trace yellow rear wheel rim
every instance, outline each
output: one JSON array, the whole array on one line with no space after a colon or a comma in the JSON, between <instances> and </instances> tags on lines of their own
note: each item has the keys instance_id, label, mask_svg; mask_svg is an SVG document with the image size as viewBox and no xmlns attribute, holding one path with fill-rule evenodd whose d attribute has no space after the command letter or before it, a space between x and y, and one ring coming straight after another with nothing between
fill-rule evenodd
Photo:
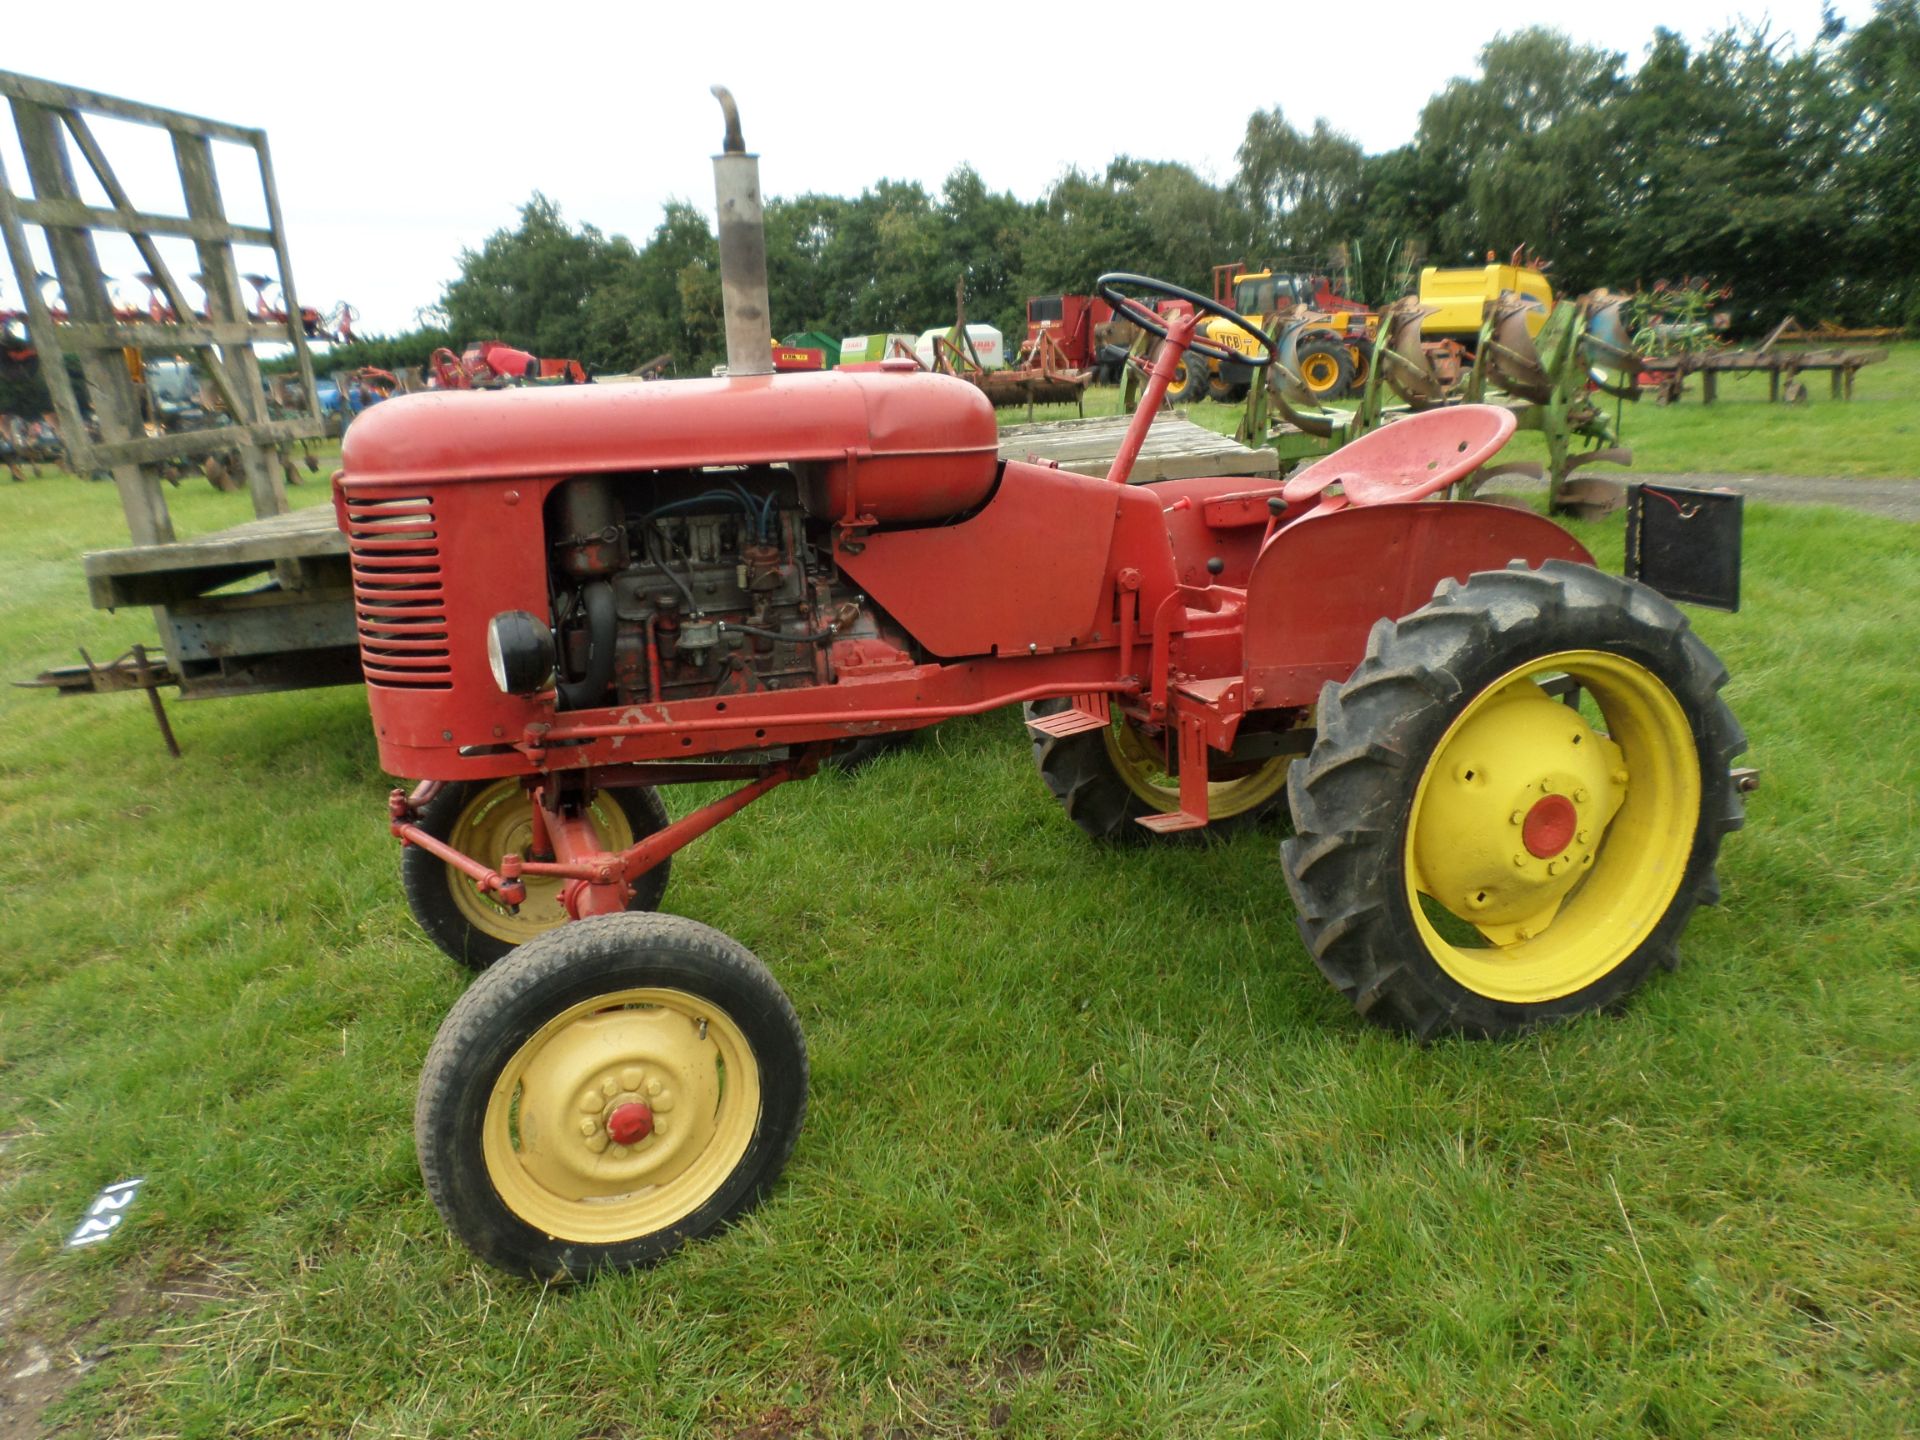
<instances>
[{"instance_id":1,"label":"yellow rear wheel rim","mask_svg":"<svg viewBox=\"0 0 1920 1440\"><path fill-rule=\"evenodd\" d=\"M1151 807L1165 814L1180 811L1179 778L1169 773L1162 752L1123 717L1116 717L1103 734L1107 754L1115 770L1129 790ZM1266 762L1244 776L1208 781L1209 815L1211 821L1225 820L1252 811L1274 799L1286 786L1290 757L1282 757Z\"/></svg>"},{"instance_id":2,"label":"yellow rear wheel rim","mask_svg":"<svg viewBox=\"0 0 1920 1440\"><path fill-rule=\"evenodd\" d=\"M1516 668L1483 690L1455 720L1433 752L1416 790L1407 830L1404 879L1415 925L1435 961L1462 986L1493 1000L1525 1004L1545 1003L1587 988L1626 961L1648 938L1675 900L1692 852L1701 804L1700 767L1687 715L1666 684L1635 662L1604 651L1557 652ZM1576 681L1597 710L1597 725L1541 688L1540 681Z\"/></svg>"},{"instance_id":3,"label":"yellow rear wheel rim","mask_svg":"<svg viewBox=\"0 0 1920 1440\"><path fill-rule=\"evenodd\" d=\"M508 853L528 858L532 835L530 801L518 780L505 778L477 790L455 821L447 842L461 853L494 867ZM524 876L527 898L515 915L478 890L475 884L452 866L446 866L448 888L461 917L477 931L510 945L522 944L568 920L560 897L565 881L557 877ZM614 852L632 846L635 838L625 810L604 790L595 799L588 812L605 848Z\"/></svg>"},{"instance_id":4,"label":"yellow rear wheel rim","mask_svg":"<svg viewBox=\"0 0 1920 1440\"><path fill-rule=\"evenodd\" d=\"M519 1219L556 1239L603 1245L639 1239L680 1221L711 1199L737 1167L752 1141L760 1113L760 1068L744 1035L732 1019L709 1001L678 989L636 988L596 995L549 1020L516 1051L493 1085L483 1120L482 1151L489 1179L502 1201ZM634 1115L634 1106L646 1111L648 1132L634 1143L620 1143L621 1118Z\"/></svg>"}]
</instances>

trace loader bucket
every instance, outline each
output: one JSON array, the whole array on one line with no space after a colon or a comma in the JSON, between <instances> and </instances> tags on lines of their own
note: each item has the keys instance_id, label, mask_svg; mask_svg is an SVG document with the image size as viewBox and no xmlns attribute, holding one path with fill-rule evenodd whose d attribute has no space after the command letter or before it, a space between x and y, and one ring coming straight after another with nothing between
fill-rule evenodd
<instances>
[{"instance_id":1,"label":"loader bucket","mask_svg":"<svg viewBox=\"0 0 1920 1440\"><path fill-rule=\"evenodd\" d=\"M1510 394L1544 405L1552 397L1552 383L1533 337L1528 331L1526 321L1534 307L1513 292L1503 292L1495 306L1492 338L1488 344L1491 368L1496 383Z\"/></svg>"},{"instance_id":2,"label":"loader bucket","mask_svg":"<svg viewBox=\"0 0 1920 1440\"><path fill-rule=\"evenodd\" d=\"M1636 398L1639 390L1638 379L1641 361L1633 349L1625 322L1625 298L1603 290L1593 292L1580 303L1586 319L1581 344L1581 353L1594 384L1607 395L1628 399Z\"/></svg>"},{"instance_id":3,"label":"loader bucket","mask_svg":"<svg viewBox=\"0 0 1920 1440\"><path fill-rule=\"evenodd\" d=\"M1386 343L1376 353L1385 380L1404 403L1417 412L1444 403L1445 387L1434 371L1423 346L1422 319L1435 312L1434 307L1423 307L1412 301L1401 300L1388 307Z\"/></svg>"}]
</instances>

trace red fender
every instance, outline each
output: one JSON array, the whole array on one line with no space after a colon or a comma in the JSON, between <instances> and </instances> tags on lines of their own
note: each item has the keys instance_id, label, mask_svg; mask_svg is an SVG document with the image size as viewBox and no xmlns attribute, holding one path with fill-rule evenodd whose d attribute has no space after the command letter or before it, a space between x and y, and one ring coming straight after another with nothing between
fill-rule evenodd
<instances>
[{"instance_id":1,"label":"red fender","mask_svg":"<svg viewBox=\"0 0 1920 1440\"><path fill-rule=\"evenodd\" d=\"M1347 679L1363 653L1368 633L1378 619L1406 616L1430 599L1438 582L1449 577L1464 581L1472 572L1501 569L1518 558L1535 566L1552 557L1593 565L1592 555L1565 530L1536 514L1507 507L1465 501L1368 506L1311 516L1280 529L1262 549L1248 582L1244 657L1249 703L1262 709L1313 704L1323 683Z\"/></svg>"}]
</instances>

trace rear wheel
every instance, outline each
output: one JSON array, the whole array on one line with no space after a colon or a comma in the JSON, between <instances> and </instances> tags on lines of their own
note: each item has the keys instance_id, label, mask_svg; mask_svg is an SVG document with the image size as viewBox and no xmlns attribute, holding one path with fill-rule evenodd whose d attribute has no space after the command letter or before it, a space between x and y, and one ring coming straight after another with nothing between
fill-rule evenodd
<instances>
[{"instance_id":1,"label":"rear wheel","mask_svg":"<svg viewBox=\"0 0 1920 1440\"><path fill-rule=\"evenodd\" d=\"M1696 906L1718 899L1714 867L1722 835L1740 826L1743 808L1729 771L1746 740L1718 693L1727 673L1673 605L1645 587L1564 561L1444 582L1429 605L1400 621L1380 621L1352 678L1322 690L1317 744L1288 787L1296 832L1281 848L1303 938L1322 971L1369 1019L1426 1036L1447 1031L1492 1036L1620 1003L1655 966L1674 967L1678 940Z\"/></svg>"},{"instance_id":2,"label":"rear wheel","mask_svg":"<svg viewBox=\"0 0 1920 1440\"><path fill-rule=\"evenodd\" d=\"M410 909L422 930L445 954L476 971L486 968L518 946L568 921L560 896L566 881L553 877L526 876L527 899L514 914L482 892L467 876L421 848L406 845L401 858L402 883ZM433 837L492 867L508 853L529 858L532 835L530 801L520 781L512 779L457 783L446 784L423 809L416 823ZM664 828L670 822L666 808L654 787L624 787L599 790L589 810L597 832L608 851L620 851ZM671 869L670 857L635 879L629 911L655 910L665 893Z\"/></svg>"},{"instance_id":3,"label":"rear wheel","mask_svg":"<svg viewBox=\"0 0 1920 1440\"><path fill-rule=\"evenodd\" d=\"M449 1227L481 1260L507 1271L539 1278L583 1279L599 1271L650 1265L682 1244L721 1228L764 1197L791 1154L805 1115L808 1068L804 1041L791 1004L764 965L736 941L699 923L676 916L624 914L587 919L531 941L483 975L449 1011L425 1062L415 1114L415 1142L427 1190Z\"/></svg>"},{"instance_id":4,"label":"rear wheel","mask_svg":"<svg viewBox=\"0 0 1920 1440\"><path fill-rule=\"evenodd\" d=\"M1149 840L1188 840L1208 834L1218 835L1257 821L1275 809L1284 793L1291 756L1244 763L1217 762L1209 780L1209 824L1206 830L1161 834L1136 823L1140 818L1179 811L1179 780L1169 770L1160 744L1118 713L1108 727L1058 738L1031 730L1035 762L1045 784L1072 821L1096 841L1139 844ZM1064 710L1073 702L1057 699L1031 703L1023 708L1029 720Z\"/></svg>"}]
</instances>

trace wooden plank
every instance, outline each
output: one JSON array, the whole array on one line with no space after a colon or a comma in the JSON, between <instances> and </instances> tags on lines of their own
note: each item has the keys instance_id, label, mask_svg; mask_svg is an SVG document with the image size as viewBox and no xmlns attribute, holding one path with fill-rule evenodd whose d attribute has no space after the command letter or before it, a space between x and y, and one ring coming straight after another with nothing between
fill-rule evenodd
<instances>
[{"instance_id":1,"label":"wooden plank","mask_svg":"<svg viewBox=\"0 0 1920 1440\"><path fill-rule=\"evenodd\" d=\"M59 325L66 347L76 353L117 351L128 347L170 351L214 345L239 346L255 343L283 343L284 337L277 328L246 321L213 322L189 321L181 323L112 320L104 322L70 322Z\"/></svg>"},{"instance_id":2,"label":"wooden plank","mask_svg":"<svg viewBox=\"0 0 1920 1440\"><path fill-rule=\"evenodd\" d=\"M203 456L242 447L248 431L238 426L189 431L93 445L93 453L99 464L158 463L169 460ZM298 440L324 438L325 423L306 419L261 422L252 428L261 443L272 445Z\"/></svg>"},{"instance_id":3,"label":"wooden plank","mask_svg":"<svg viewBox=\"0 0 1920 1440\"><path fill-rule=\"evenodd\" d=\"M173 572L240 565L267 564L284 559L347 554L347 544L330 505L317 505L239 524L227 529L166 544L87 552L82 557L83 571L89 578Z\"/></svg>"},{"instance_id":4,"label":"wooden plank","mask_svg":"<svg viewBox=\"0 0 1920 1440\"><path fill-rule=\"evenodd\" d=\"M165 543L173 538L172 521L157 476L144 473L134 464L87 455L86 433L76 406L73 413L60 415L63 437L76 450L75 458L89 473L101 463L110 464L130 531L136 543ZM110 324L114 319L113 307L90 231L43 230L71 319L81 324ZM9 101L35 196L78 199L77 185L54 112L18 95ZM120 355L82 351L79 356L103 442L125 442L145 433L129 377ZM48 322L33 333L37 346L48 340L41 370L65 366L53 325L42 305L32 310ZM30 270L17 273L23 290L34 291Z\"/></svg>"},{"instance_id":5,"label":"wooden plank","mask_svg":"<svg viewBox=\"0 0 1920 1440\"><path fill-rule=\"evenodd\" d=\"M190 216L224 222L226 218L210 142L205 136L173 133L173 147ZM196 241L201 270L200 282L206 294L208 319L216 324L246 322L248 315L231 246L211 241ZM208 363L225 367L229 378L220 388L231 398L229 412L242 429L266 423L266 403L258 357L249 343L224 347L217 360L209 353ZM268 464L254 434L245 434L237 447L242 473L258 516L277 514L289 509L280 469Z\"/></svg>"},{"instance_id":6,"label":"wooden plank","mask_svg":"<svg viewBox=\"0 0 1920 1440\"><path fill-rule=\"evenodd\" d=\"M1131 484L1214 475L1272 477L1279 473L1279 456L1270 448L1251 449L1174 413L1156 416L1130 477ZM1001 430L1000 459L1057 462L1062 469L1085 475L1105 476L1131 423L1131 416L1114 416L1016 425Z\"/></svg>"},{"instance_id":7,"label":"wooden plank","mask_svg":"<svg viewBox=\"0 0 1920 1440\"><path fill-rule=\"evenodd\" d=\"M254 146L261 180L272 244L278 265L283 304L287 317L288 339L294 349L309 417L317 421L324 419L316 387L316 379L301 314L270 155L263 130ZM346 390L342 387L343 405Z\"/></svg>"},{"instance_id":8,"label":"wooden plank","mask_svg":"<svg viewBox=\"0 0 1920 1440\"><path fill-rule=\"evenodd\" d=\"M59 84L9 71L0 71L0 96L26 100L42 106L80 109L88 112L163 127L176 132L198 135L252 146L259 130Z\"/></svg>"},{"instance_id":9,"label":"wooden plank","mask_svg":"<svg viewBox=\"0 0 1920 1440\"><path fill-rule=\"evenodd\" d=\"M209 220L94 207L76 199L24 198L19 201L21 217L28 222L49 227L103 230L271 246L274 234L268 229Z\"/></svg>"}]
</instances>

